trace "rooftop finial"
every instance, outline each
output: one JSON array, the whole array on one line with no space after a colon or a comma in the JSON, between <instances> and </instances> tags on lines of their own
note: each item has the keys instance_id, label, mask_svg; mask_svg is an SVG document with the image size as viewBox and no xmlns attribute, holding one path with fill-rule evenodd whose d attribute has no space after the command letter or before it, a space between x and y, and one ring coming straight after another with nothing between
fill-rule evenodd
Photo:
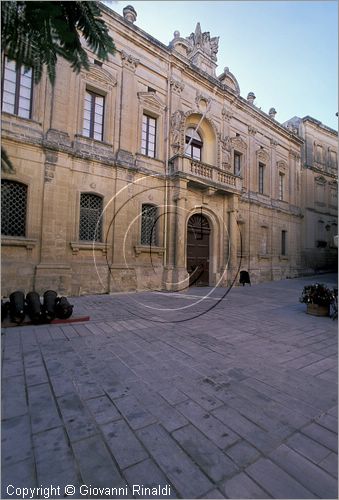
<instances>
[{"instance_id":1,"label":"rooftop finial","mask_svg":"<svg viewBox=\"0 0 339 500\"><path fill-rule=\"evenodd\" d=\"M126 20L132 23L134 23L135 22L137 17L137 13L132 5L127 5L123 10L123 15Z\"/></svg>"}]
</instances>

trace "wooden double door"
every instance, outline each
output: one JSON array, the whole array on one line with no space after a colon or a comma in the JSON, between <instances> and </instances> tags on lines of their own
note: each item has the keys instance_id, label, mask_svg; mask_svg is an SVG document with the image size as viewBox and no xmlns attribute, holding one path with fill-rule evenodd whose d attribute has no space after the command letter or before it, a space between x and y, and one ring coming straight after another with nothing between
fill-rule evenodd
<instances>
[{"instance_id":1,"label":"wooden double door","mask_svg":"<svg viewBox=\"0 0 339 500\"><path fill-rule=\"evenodd\" d=\"M187 270L190 276L189 282L190 286L209 286L209 267L210 245L210 227L207 218L201 214L195 214L188 220L187 235Z\"/></svg>"}]
</instances>

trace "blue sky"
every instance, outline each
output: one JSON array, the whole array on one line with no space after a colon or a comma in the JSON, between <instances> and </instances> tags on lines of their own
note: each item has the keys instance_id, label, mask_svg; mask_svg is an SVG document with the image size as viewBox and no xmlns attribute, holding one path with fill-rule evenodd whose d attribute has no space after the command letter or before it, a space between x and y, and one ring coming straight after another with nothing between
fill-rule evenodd
<instances>
[{"instance_id":1,"label":"blue sky","mask_svg":"<svg viewBox=\"0 0 339 500\"><path fill-rule=\"evenodd\" d=\"M283 122L295 115L300 116L310 115L338 131L338 119L335 115L338 109L338 3L334 1L179 1L123 1L104 2L121 15L123 8L130 3L137 12L136 25L167 45L173 37L173 32L178 29L182 37L189 36L199 20L203 31L209 31L212 36L220 36L219 45L217 74L221 73L227 65L238 81L242 96L246 98L249 91L253 91L256 96L255 104L267 113L270 107L277 108L276 120Z\"/></svg>"}]
</instances>

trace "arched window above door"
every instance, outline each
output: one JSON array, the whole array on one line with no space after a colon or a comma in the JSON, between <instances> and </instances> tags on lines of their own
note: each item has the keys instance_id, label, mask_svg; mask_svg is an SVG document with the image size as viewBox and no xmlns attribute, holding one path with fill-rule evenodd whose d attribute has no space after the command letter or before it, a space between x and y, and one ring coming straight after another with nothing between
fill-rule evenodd
<instances>
[{"instance_id":1,"label":"arched window above door","mask_svg":"<svg viewBox=\"0 0 339 500\"><path fill-rule=\"evenodd\" d=\"M201 137L197 131L192 127L186 128L185 141L185 154L195 160L201 161L201 153L203 146L203 142Z\"/></svg>"}]
</instances>

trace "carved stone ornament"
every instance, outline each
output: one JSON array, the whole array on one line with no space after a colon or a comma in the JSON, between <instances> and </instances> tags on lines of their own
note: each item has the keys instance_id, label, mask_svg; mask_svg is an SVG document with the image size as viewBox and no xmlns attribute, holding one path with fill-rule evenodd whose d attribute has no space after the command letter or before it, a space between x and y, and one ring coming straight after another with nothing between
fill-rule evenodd
<instances>
[{"instance_id":1,"label":"carved stone ornament","mask_svg":"<svg viewBox=\"0 0 339 500\"><path fill-rule=\"evenodd\" d=\"M231 112L226 109L228 108L224 107L223 106L221 113L222 117L225 121L230 122L230 120L231 120L233 116Z\"/></svg>"},{"instance_id":2,"label":"carved stone ornament","mask_svg":"<svg viewBox=\"0 0 339 500\"><path fill-rule=\"evenodd\" d=\"M247 149L247 145L245 141L240 137L233 137L231 140L231 144L234 149L240 152L241 152L245 153Z\"/></svg>"},{"instance_id":3,"label":"carved stone ornament","mask_svg":"<svg viewBox=\"0 0 339 500\"><path fill-rule=\"evenodd\" d=\"M90 64L90 70L85 72L85 78L88 83L93 83L94 87L99 85L107 90L110 90L117 85L117 81L115 77L108 71L93 64Z\"/></svg>"},{"instance_id":4,"label":"carved stone ornament","mask_svg":"<svg viewBox=\"0 0 339 500\"><path fill-rule=\"evenodd\" d=\"M296 160L300 160L301 157L299 153L291 149L289 151L289 155Z\"/></svg>"},{"instance_id":5,"label":"carved stone ornament","mask_svg":"<svg viewBox=\"0 0 339 500\"><path fill-rule=\"evenodd\" d=\"M276 166L278 170L287 170L287 163L285 162L286 161L280 160L276 162Z\"/></svg>"},{"instance_id":6,"label":"carved stone ornament","mask_svg":"<svg viewBox=\"0 0 339 500\"><path fill-rule=\"evenodd\" d=\"M268 162L270 157L269 156L268 152L264 149L263 148L259 148L256 152L256 153L258 160L265 161L263 162Z\"/></svg>"},{"instance_id":7,"label":"carved stone ornament","mask_svg":"<svg viewBox=\"0 0 339 500\"><path fill-rule=\"evenodd\" d=\"M180 95L183 90L185 86L185 85L182 81L176 80L173 78L170 79L170 84L172 88L172 91L177 94Z\"/></svg>"},{"instance_id":8,"label":"carved stone ornament","mask_svg":"<svg viewBox=\"0 0 339 500\"><path fill-rule=\"evenodd\" d=\"M122 50L120 53L122 61L123 66L133 71L135 71L138 64L139 64L140 60Z\"/></svg>"},{"instance_id":9,"label":"carved stone ornament","mask_svg":"<svg viewBox=\"0 0 339 500\"><path fill-rule=\"evenodd\" d=\"M214 61L217 61L217 56L219 40L219 37L210 37L210 33L206 32L202 33L199 21L196 26L195 32L185 39L189 42L189 49L188 53L192 52L196 49L200 49Z\"/></svg>"},{"instance_id":10,"label":"carved stone ornament","mask_svg":"<svg viewBox=\"0 0 339 500\"><path fill-rule=\"evenodd\" d=\"M182 111L178 110L172 114L171 119L171 144L174 149L178 150L180 147L181 130L183 123L184 118L184 114Z\"/></svg>"},{"instance_id":11,"label":"carved stone ornament","mask_svg":"<svg viewBox=\"0 0 339 500\"><path fill-rule=\"evenodd\" d=\"M211 98L197 91L196 94L195 101L197 108L198 111L200 112L204 112L209 111L209 110L211 106Z\"/></svg>"},{"instance_id":12,"label":"carved stone ornament","mask_svg":"<svg viewBox=\"0 0 339 500\"><path fill-rule=\"evenodd\" d=\"M248 126L248 131L251 136L255 136L258 131L255 127L251 126Z\"/></svg>"},{"instance_id":13,"label":"carved stone ornament","mask_svg":"<svg viewBox=\"0 0 339 500\"><path fill-rule=\"evenodd\" d=\"M160 97L152 92L138 92L137 94L140 102L144 107L154 111L159 112L163 111L167 108L165 104Z\"/></svg>"},{"instance_id":14,"label":"carved stone ornament","mask_svg":"<svg viewBox=\"0 0 339 500\"><path fill-rule=\"evenodd\" d=\"M321 175L318 176L314 178L316 179L314 179L317 184L324 185L327 183L326 179Z\"/></svg>"},{"instance_id":15,"label":"carved stone ornament","mask_svg":"<svg viewBox=\"0 0 339 500\"><path fill-rule=\"evenodd\" d=\"M274 147L275 147L279 144L278 141L274 140L276 139L271 138L270 141L271 146Z\"/></svg>"},{"instance_id":16,"label":"carved stone ornament","mask_svg":"<svg viewBox=\"0 0 339 500\"><path fill-rule=\"evenodd\" d=\"M221 159L222 168L229 170L231 167L231 150L232 146L231 141L229 136L226 136L223 138L220 137L221 153L222 158Z\"/></svg>"}]
</instances>

